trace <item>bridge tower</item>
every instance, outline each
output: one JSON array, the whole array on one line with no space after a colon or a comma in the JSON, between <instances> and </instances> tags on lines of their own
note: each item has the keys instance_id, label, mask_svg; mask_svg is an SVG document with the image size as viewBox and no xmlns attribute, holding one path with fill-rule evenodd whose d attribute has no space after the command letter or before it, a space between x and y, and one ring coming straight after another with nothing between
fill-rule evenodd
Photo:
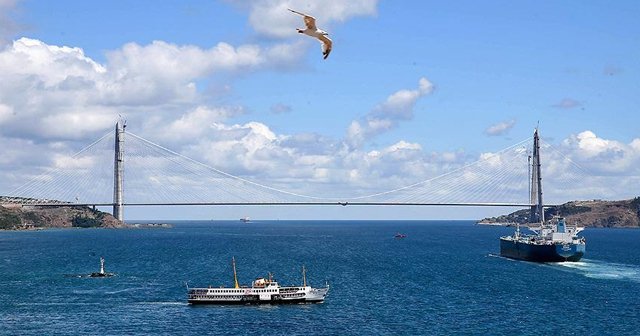
<instances>
[{"instance_id":1,"label":"bridge tower","mask_svg":"<svg viewBox=\"0 0 640 336\"><path fill-rule=\"evenodd\" d=\"M542 182L540 158L540 150L538 130L537 127L534 133L533 155L532 172L531 176L530 201L532 205L530 211L530 223L544 223L545 220L544 215L544 211L542 195Z\"/></svg>"},{"instance_id":2,"label":"bridge tower","mask_svg":"<svg viewBox=\"0 0 640 336\"><path fill-rule=\"evenodd\" d=\"M116 123L115 134L115 144L114 173L114 183L113 206L113 216L120 221L124 221L123 210L123 188L124 166L124 134L126 126L126 123L120 121Z\"/></svg>"}]
</instances>

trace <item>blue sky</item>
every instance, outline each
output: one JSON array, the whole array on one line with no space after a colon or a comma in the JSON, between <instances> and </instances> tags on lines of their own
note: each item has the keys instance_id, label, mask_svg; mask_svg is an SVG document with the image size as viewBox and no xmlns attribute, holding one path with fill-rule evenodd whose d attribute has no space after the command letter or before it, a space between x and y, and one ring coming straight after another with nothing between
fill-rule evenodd
<instances>
[{"instance_id":1,"label":"blue sky","mask_svg":"<svg viewBox=\"0 0 640 336\"><path fill-rule=\"evenodd\" d=\"M12 148L0 162L5 178L1 190L11 190L56 162L56 157L70 155L111 129L119 114L125 115L132 132L230 173L267 184L288 174L308 183L319 182L348 190L367 181L379 181L380 191L401 187L478 159L483 153L495 152L528 137L539 121L543 138L564 150L566 155L599 174L617 175L637 193L640 157L639 119L640 93L640 4L634 1L507 1L411 2L360 0L345 5L342 1L111 1L105 2L0 0L0 39L4 50L0 55L0 138ZM318 43L294 31L304 23L285 8L289 7L314 15L333 40L334 48L328 59L323 61ZM353 209L343 216L386 218L460 217L460 211L443 209L415 210ZM395 151L404 151L403 159L382 156L375 164L348 166L352 160ZM228 131L235 126L257 137L222 138L216 131ZM292 210L291 216L324 217L326 209ZM498 212L494 209L468 209L463 218ZM248 209L259 217L282 217L263 209ZM355 172L362 180L344 179L344 171ZM148 217L146 210L134 210L134 217ZM235 217L238 211L226 209L221 216ZM609 198L634 196L629 190ZM408 167L423 167L408 177ZM39 158L28 158L21 146ZM567 200L582 196L568 193ZM339 209L330 216L343 217Z\"/></svg>"}]
</instances>

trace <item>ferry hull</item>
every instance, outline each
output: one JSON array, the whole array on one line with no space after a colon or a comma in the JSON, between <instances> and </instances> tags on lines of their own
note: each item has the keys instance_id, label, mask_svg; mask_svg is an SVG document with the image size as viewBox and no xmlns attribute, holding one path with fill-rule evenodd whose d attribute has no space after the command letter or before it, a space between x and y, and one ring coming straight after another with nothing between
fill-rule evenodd
<instances>
[{"instance_id":1,"label":"ferry hull","mask_svg":"<svg viewBox=\"0 0 640 336\"><path fill-rule=\"evenodd\" d=\"M188 303L194 305L242 305L275 304L297 304L316 303L320 303L324 300L309 300L302 298L303 299L271 300L220 300L208 299L188 300Z\"/></svg>"},{"instance_id":2,"label":"ferry hull","mask_svg":"<svg viewBox=\"0 0 640 336\"><path fill-rule=\"evenodd\" d=\"M221 305L242 305L265 304L290 304L313 303L319 303L323 302L328 292L329 287L321 288L297 287L285 287L280 293L266 294L260 292L256 294L252 293L239 294L237 289L226 288L224 289L193 288L189 289L187 300L189 304L200 305L208 304ZM256 290L266 290L261 288L255 289L246 289L247 291ZM304 291L300 288L306 288Z\"/></svg>"},{"instance_id":3,"label":"ferry hull","mask_svg":"<svg viewBox=\"0 0 640 336\"><path fill-rule=\"evenodd\" d=\"M534 244L510 239L500 238L500 255L509 258L528 261L539 262L562 262L566 261L577 262L582 258L585 252L585 243L555 244Z\"/></svg>"}]
</instances>

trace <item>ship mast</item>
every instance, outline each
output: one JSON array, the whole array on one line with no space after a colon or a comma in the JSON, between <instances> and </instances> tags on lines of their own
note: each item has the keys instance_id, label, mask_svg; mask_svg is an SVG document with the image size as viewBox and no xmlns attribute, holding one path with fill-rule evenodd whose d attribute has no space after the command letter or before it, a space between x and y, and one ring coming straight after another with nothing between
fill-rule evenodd
<instances>
[{"instance_id":1,"label":"ship mast","mask_svg":"<svg viewBox=\"0 0 640 336\"><path fill-rule=\"evenodd\" d=\"M306 287L307 286L306 277L306 271L304 266L303 264L302 269L303 283L303 287Z\"/></svg>"},{"instance_id":2,"label":"ship mast","mask_svg":"<svg viewBox=\"0 0 640 336\"><path fill-rule=\"evenodd\" d=\"M234 277L234 288L236 289L240 288L237 278L236 268L235 259L233 256L232 258L233 273Z\"/></svg>"},{"instance_id":3,"label":"ship mast","mask_svg":"<svg viewBox=\"0 0 640 336\"><path fill-rule=\"evenodd\" d=\"M542 196L542 182L540 158L540 147L539 142L538 129L536 128L534 133L533 156L531 179L530 198L531 205L530 218L530 223L544 223L544 212Z\"/></svg>"}]
</instances>

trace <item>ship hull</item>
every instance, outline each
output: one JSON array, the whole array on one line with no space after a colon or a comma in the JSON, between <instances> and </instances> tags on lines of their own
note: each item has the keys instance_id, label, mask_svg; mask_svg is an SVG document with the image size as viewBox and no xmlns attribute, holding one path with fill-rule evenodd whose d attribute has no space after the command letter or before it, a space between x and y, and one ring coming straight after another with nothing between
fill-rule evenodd
<instances>
[{"instance_id":1,"label":"ship hull","mask_svg":"<svg viewBox=\"0 0 640 336\"><path fill-rule=\"evenodd\" d=\"M315 300L302 298L298 299L282 299L260 300L261 299L250 297L252 298L247 297L239 300L228 300L210 299L206 298L202 299L189 299L188 302L189 304L198 305L241 305L264 304L291 304L314 303L320 303L325 300Z\"/></svg>"},{"instance_id":2,"label":"ship hull","mask_svg":"<svg viewBox=\"0 0 640 336\"><path fill-rule=\"evenodd\" d=\"M525 242L503 237L500 240L500 255L504 257L521 260L537 262L561 262L568 261L575 262L580 260L583 256L585 252L585 243L555 244L536 244Z\"/></svg>"},{"instance_id":3,"label":"ship hull","mask_svg":"<svg viewBox=\"0 0 640 336\"><path fill-rule=\"evenodd\" d=\"M238 289L232 288L191 288L188 292L188 303L198 305L208 304L221 305L241 305L264 304L289 304L312 303L322 303L328 292L329 287L321 288L299 287L285 287L280 289L278 293L268 294L264 294L264 292L240 294ZM265 289L261 288L243 289L247 291L256 291L275 290L277 289Z\"/></svg>"}]
</instances>

